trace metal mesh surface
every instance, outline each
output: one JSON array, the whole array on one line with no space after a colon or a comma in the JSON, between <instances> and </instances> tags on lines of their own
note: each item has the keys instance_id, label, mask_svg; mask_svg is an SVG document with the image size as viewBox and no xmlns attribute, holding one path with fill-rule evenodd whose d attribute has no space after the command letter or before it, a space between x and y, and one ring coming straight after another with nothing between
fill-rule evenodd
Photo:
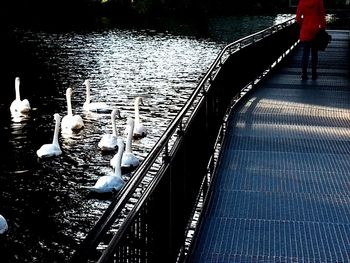
<instances>
[{"instance_id":1,"label":"metal mesh surface","mask_svg":"<svg viewBox=\"0 0 350 263\"><path fill-rule=\"evenodd\" d=\"M191 262L350 262L350 100L349 49L350 31L331 31L333 39L331 44L325 52L319 52L319 78L316 80L300 81L300 72L301 48L288 59L287 63L247 97L246 101L230 117L227 135L213 187L213 191L190 258Z\"/></svg>"}]
</instances>

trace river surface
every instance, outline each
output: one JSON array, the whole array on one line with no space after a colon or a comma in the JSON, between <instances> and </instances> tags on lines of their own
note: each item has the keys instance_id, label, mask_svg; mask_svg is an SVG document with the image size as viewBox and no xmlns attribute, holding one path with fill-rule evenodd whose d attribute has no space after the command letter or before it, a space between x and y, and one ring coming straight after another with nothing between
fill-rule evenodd
<instances>
[{"instance_id":1,"label":"river surface","mask_svg":"<svg viewBox=\"0 0 350 263\"><path fill-rule=\"evenodd\" d=\"M134 98L142 95L145 105L140 106L141 120L148 130L147 137L133 141L133 151L142 161L181 108L222 48L228 43L282 21L290 16L256 16L245 16L210 19L200 30L192 25L174 24L169 27L122 28L114 27L77 30L45 30L16 27L5 35L5 59L0 63L6 66L2 73L0 105L0 157L0 213L8 219L9 231L0 240L0 262L68 262L74 251L110 203L110 197L93 195L80 186L93 185L98 178L113 171L108 163L115 153L102 154L97 145L102 135L111 132L110 113L91 113L83 111L82 106L85 99L84 79L90 79L93 101L103 101L119 109L123 116L134 116ZM57 157L42 160L37 158L36 151L41 145L52 141L54 126L53 114L58 113L63 117L67 112L65 93L68 86L73 89L72 99L73 113L82 116L85 126L80 132L69 135L59 134L59 141L63 154ZM8 109L15 95L14 82L16 76L20 77L21 98L29 99L32 109L28 116L13 118ZM124 134L126 119L116 119L117 130Z\"/></svg>"}]
</instances>

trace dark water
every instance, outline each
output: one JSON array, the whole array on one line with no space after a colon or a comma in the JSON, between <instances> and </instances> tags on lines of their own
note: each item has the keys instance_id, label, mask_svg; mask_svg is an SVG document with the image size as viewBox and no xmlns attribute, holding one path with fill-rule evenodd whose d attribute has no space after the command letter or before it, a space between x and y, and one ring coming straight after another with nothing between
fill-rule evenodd
<instances>
[{"instance_id":1,"label":"dark water","mask_svg":"<svg viewBox=\"0 0 350 263\"><path fill-rule=\"evenodd\" d=\"M134 97L143 96L145 104L141 109L141 120L148 129L147 137L133 142L133 151L142 161L190 95L194 88L224 45L246 35L262 29L286 18L285 16L271 17L246 17L215 18L209 21L203 34L188 25L176 24L166 29L149 28L127 29L116 28L83 30L45 31L17 27L5 34L5 57L0 64L7 65L1 74L3 80L1 84L0 111L1 172L0 177L0 213L7 218L9 226L8 234L0 239L0 262L67 262L81 241L110 203L110 197L93 195L82 189L82 185L93 185L99 177L112 172L109 161L115 153L103 154L96 145L103 134L111 131L110 114L87 113L82 110L85 94L84 80L89 78L91 82L91 93L95 100L104 101L118 108L124 116L133 116ZM53 114L58 113L62 116L66 114L65 90L69 87L73 88L72 104L74 113L82 116L85 126L83 130L71 136L60 136L59 140L63 155L45 160L39 160L35 152L42 144L51 142L54 128ZM14 97L14 80L17 75L21 78L21 99L27 98L31 102L32 111L26 118L16 119L11 118L9 107ZM123 133L126 123L126 119L119 119L116 128ZM182 33L181 28L187 28Z\"/></svg>"}]
</instances>

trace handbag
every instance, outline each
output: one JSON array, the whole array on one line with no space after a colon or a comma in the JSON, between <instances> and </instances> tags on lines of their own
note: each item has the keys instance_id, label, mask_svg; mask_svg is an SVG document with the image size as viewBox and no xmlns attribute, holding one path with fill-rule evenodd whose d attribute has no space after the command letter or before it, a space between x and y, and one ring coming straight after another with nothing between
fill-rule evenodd
<instances>
[{"instance_id":1,"label":"handbag","mask_svg":"<svg viewBox=\"0 0 350 263\"><path fill-rule=\"evenodd\" d=\"M320 29L317 33L314 40L314 44L315 44L318 50L324 51L327 47L331 41L332 39L331 35L328 34L325 29Z\"/></svg>"}]
</instances>

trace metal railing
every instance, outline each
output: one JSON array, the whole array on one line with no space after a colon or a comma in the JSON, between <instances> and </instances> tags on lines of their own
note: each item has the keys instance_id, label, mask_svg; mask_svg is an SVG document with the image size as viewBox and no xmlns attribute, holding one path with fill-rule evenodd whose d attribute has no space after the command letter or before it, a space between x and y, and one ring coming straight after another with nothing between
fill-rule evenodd
<instances>
[{"instance_id":1,"label":"metal railing","mask_svg":"<svg viewBox=\"0 0 350 263\"><path fill-rule=\"evenodd\" d=\"M72 258L72 262L172 262L181 261L186 253L185 244L189 227L200 196L205 197L210 178L215 166L215 162L224 128L224 120L233 100L241 96L247 86L253 84L262 76L289 50L297 43L297 28L293 19L266 29L229 44L221 51L186 103L156 144L127 183L113 200L105 212L93 228L88 234Z\"/></svg>"}]
</instances>

